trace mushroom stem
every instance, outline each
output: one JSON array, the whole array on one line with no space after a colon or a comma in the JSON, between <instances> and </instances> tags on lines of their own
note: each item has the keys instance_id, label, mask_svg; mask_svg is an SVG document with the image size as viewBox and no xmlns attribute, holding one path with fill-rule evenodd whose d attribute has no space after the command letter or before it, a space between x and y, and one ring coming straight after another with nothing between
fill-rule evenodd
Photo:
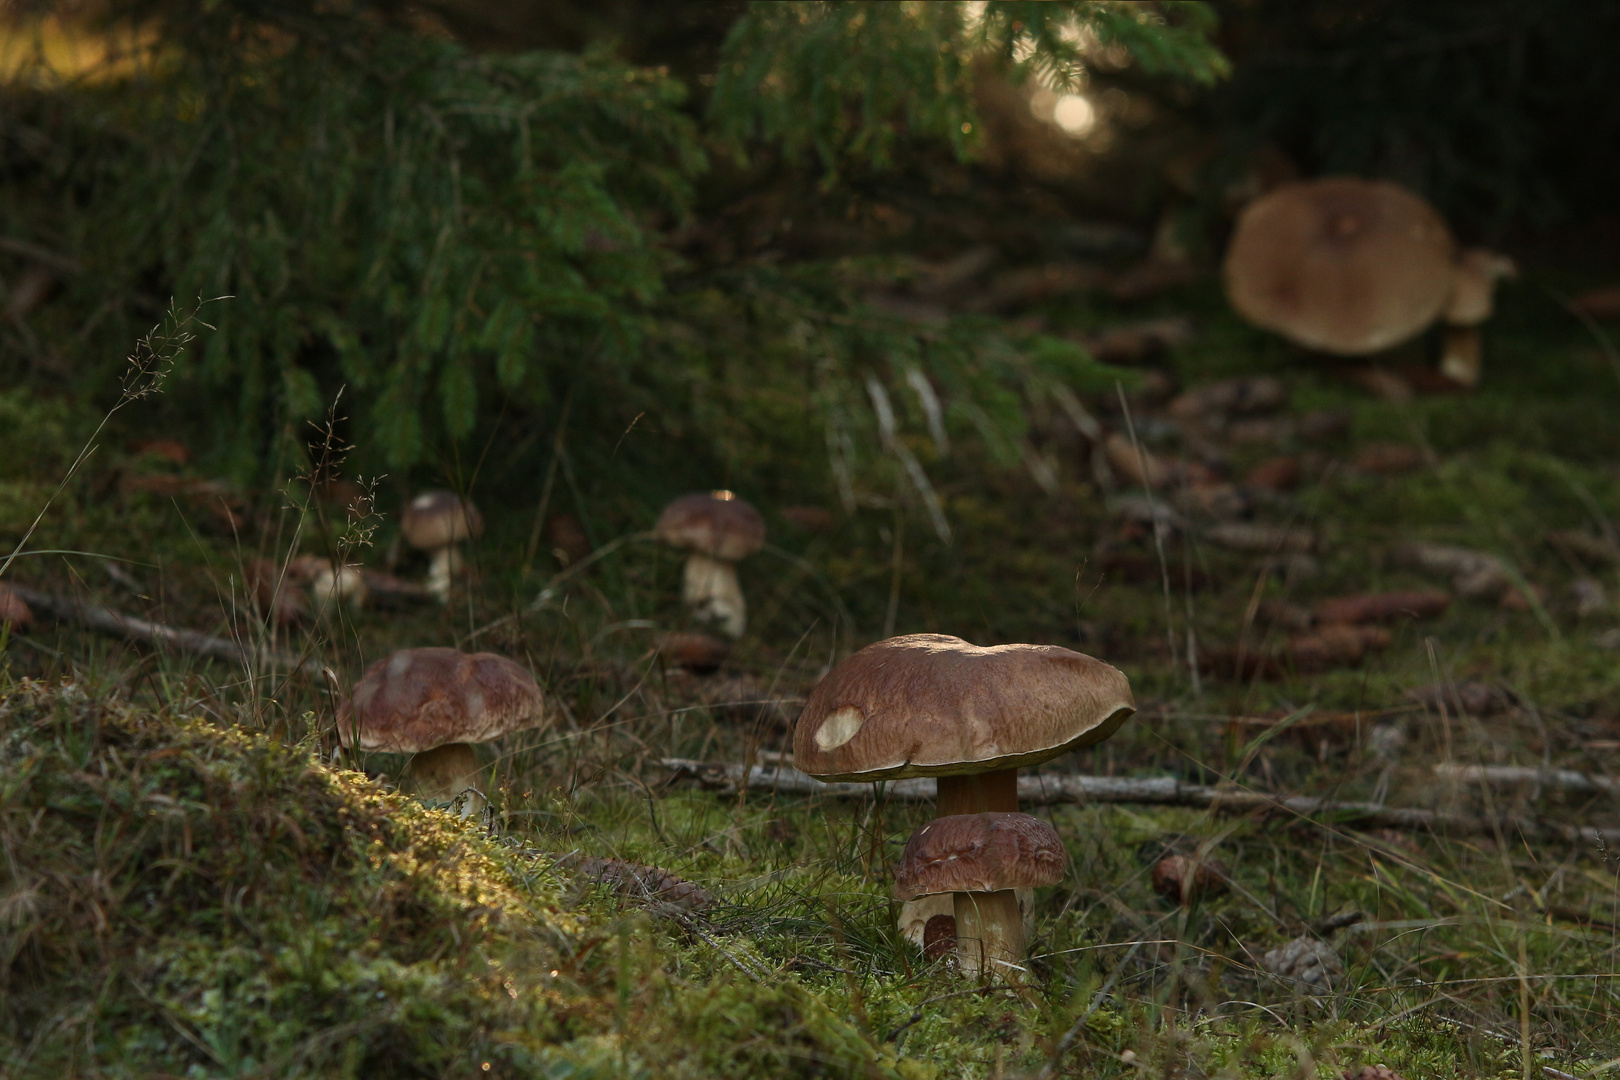
<instances>
[{"instance_id":1,"label":"mushroom stem","mask_svg":"<svg viewBox=\"0 0 1620 1080\"><path fill-rule=\"evenodd\" d=\"M1444 330L1440 372L1450 381L1466 388L1476 387L1481 379L1482 342L1479 328L1472 326L1451 326Z\"/></svg>"},{"instance_id":2,"label":"mushroom stem","mask_svg":"<svg viewBox=\"0 0 1620 1080\"><path fill-rule=\"evenodd\" d=\"M417 753L410 762L404 778L412 791L420 797L438 802L451 802L465 792L466 796L459 811L461 817L473 817L481 814L486 804L482 789L484 779L473 746L458 741Z\"/></svg>"},{"instance_id":3,"label":"mushroom stem","mask_svg":"<svg viewBox=\"0 0 1620 1080\"><path fill-rule=\"evenodd\" d=\"M734 563L694 551L688 558L684 568L683 599L692 608L696 619L715 622L721 631L733 638L741 637L746 627L746 607Z\"/></svg>"},{"instance_id":4,"label":"mushroom stem","mask_svg":"<svg viewBox=\"0 0 1620 1080\"><path fill-rule=\"evenodd\" d=\"M954 893L958 962L964 974L975 977L998 975L1012 980L1022 973L1026 942L1024 925L1015 890L1008 889L992 892Z\"/></svg>"},{"instance_id":5,"label":"mushroom stem","mask_svg":"<svg viewBox=\"0 0 1620 1080\"><path fill-rule=\"evenodd\" d=\"M990 812L1015 812L1019 810L1017 790L1017 768L1009 768L962 776L940 776L937 781L937 817Z\"/></svg>"},{"instance_id":6,"label":"mushroom stem","mask_svg":"<svg viewBox=\"0 0 1620 1080\"><path fill-rule=\"evenodd\" d=\"M462 561L455 546L451 545L433 550L428 576L424 586L442 603L448 603L453 576L461 569Z\"/></svg>"}]
</instances>

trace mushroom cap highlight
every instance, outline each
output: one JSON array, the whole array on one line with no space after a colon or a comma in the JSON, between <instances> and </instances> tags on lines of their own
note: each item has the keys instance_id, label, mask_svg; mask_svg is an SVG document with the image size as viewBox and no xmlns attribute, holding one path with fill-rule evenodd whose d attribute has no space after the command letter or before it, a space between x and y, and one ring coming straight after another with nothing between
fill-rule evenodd
<instances>
[{"instance_id":1,"label":"mushroom cap highlight","mask_svg":"<svg viewBox=\"0 0 1620 1080\"><path fill-rule=\"evenodd\" d=\"M729 561L739 560L757 552L764 543L765 525L762 516L753 506L729 491L688 494L676 499L663 510L655 526L655 534L666 543Z\"/></svg>"},{"instance_id":2,"label":"mushroom cap highlight","mask_svg":"<svg viewBox=\"0 0 1620 1080\"><path fill-rule=\"evenodd\" d=\"M472 503L447 490L431 490L420 494L411 500L401 517L401 531L406 541L413 547L424 550L437 550L482 534L483 526L481 515Z\"/></svg>"},{"instance_id":3,"label":"mushroom cap highlight","mask_svg":"<svg viewBox=\"0 0 1620 1080\"><path fill-rule=\"evenodd\" d=\"M1224 264L1226 292L1235 310L1252 324L1273 331L1307 347L1342 355L1361 355L1385 349L1417 334L1440 315L1452 293L1456 244L1444 220L1424 199L1389 182L1334 177L1282 186L1250 204L1239 218Z\"/></svg>"},{"instance_id":4,"label":"mushroom cap highlight","mask_svg":"<svg viewBox=\"0 0 1620 1080\"><path fill-rule=\"evenodd\" d=\"M488 741L517 730L536 726L545 720L544 696L530 673L516 662L491 653L466 654L446 646L402 649L370 665L340 712L340 731L351 745L370 750L418 753L450 743Z\"/></svg>"},{"instance_id":5,"label":"mushroom cap highlight","mask_svg":"<svg viewBox=\"0 0 1620 1080\"><path fill-rule=\"evenodd\" d=\"M1032 765L1107 738L1137 709L1128 679L1121 671L1092 657L1057 646L1021 644L981 647L948 635L915 634L872 643L840 662L813 690L794 730L795 766L824 780L874 781L901 777L965 775Z\"/></svg>"},{"instance_id":6,"label":"mushroom cap highlight","mask_svg":"<svg viewBox=\"0 0 1620 1080\"><path fill-rule=\"evenodd\" d=\"M895 872L895 895L901 902L937 893L987 892L1048 886L1061 881L1069 859L1055 828L1040 819L1023 813L992 812L942 817L925 824L909 839Z\"/></svg>"}]
</instances>

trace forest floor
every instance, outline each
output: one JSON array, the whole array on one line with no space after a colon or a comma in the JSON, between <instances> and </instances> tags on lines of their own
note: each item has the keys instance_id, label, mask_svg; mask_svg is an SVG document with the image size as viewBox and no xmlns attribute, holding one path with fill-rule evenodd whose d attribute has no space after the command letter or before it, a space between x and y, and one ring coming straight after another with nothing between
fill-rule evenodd
<instances>
[{"instance_id":1,"label":"forest floor","mask_svg":"<svg viewBox=\"0 0 1620 1080\"><path fill-rule=\"evenodd\" d=\"M752 626L715 673L687 672L659 649L660 634L682 629L679 554L640 538L660 509L564 501L484 506L489 526L451 603L371 607L274 633L273 647L330 664L341 687L394 647L434 645L494 650L527 663L555 703L551 723L483 747L492 803L487 822L467 822L393 792L403 758L333 753L331 695L322 676L155 649L45 618L0 640L0 818L6 1075L1321 1076L1381 1063L1408 1076L1594 1076L1620 1059L1620 838L1612 777L1620 742L1620 366L1612 347L1529 274L1486 330L1485 381L1476 393L1430 394L1391 379L1434 341L1369 367L1323 364L1237 324L1207 281L1123 309L1054 299L1041 313L1055 333L1176 317L1191 331L1122 364L1134 377L1085 404L1115 440L1110 479L1087 464L1088 442L1060 416L1036 420L1032 469L997 469L958 446L940 490L954 539L948 547L892 506L810 512L760 500L771 545L741 566ZM1141 711L1105 744L1041 767L1049 773L1148 778L1441 812L1408 828L1347 812L1085 802L1029 807L1056 826L1072 857L1067 879L1036 894L1030 973L1021 985L977 985L899 934L889 871L928 803L773 792L694 782L661 762L746 763L789 750L797 706L832 661L888 633L924 632L1065 645L1107 659L1130 675ZM299 512L269 493L226 507L206 476L149 450L94 463L59 496L6 580L163 623L250 641L268 637L244 586L253 558L286 562ZM1150 870L1172 851L1219 859L1230 887L1182 907L1155 894ZM10 444L71 441L83 426L63 405L0 394ZM5 537L15 541L60 476L0 475ZM1348 632L1329 600L1395 591L1429 594ZM699 887L649 899L597 856L653 866ZM356 560L419 579L388 518ZM1316 981L1285 970L1272 952L1300 938L1325 945ZM1541 775L1493 786L1441 767L1525 765ZM1583 788L1556 782L1549 769L1601 778Z\"/></svg>"}]
</instances>

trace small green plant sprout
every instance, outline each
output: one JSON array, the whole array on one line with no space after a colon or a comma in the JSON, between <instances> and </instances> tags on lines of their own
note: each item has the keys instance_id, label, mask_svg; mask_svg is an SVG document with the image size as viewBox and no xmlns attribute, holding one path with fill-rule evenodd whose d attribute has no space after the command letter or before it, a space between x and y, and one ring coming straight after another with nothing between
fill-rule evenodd
<instances>
[{"instance_id":1,"label":"small green plant sprout","mask_svg":"<svg viewBox=\"0 0 1620 1080\"><path fill-rule=\"evenodd\" d=\"M1137 709L1128 680L1117 668L1062 647L1019 644L983 648L947 635L918 634L877 641L842 661L813 689L794 734L795 765L822 780L869 781L931 776L938 781L937 821L912 837L896 882L901 901L952 892L958 959L965 974L1021 978L1026 936L1015 890L1053 883L1066 861L1050 827L1019 812L1017 770L1105 740ZM982 863L953 878L934 865L961 860L970 849L984 852Z\"/></svg>"},{"instance_id":2,"label":"small green plant sprout","mask_svg":"<svg viewBox=\"0 0 1620 1080\"><path fill-rule=\"evenodd\" d=\"M683 598L697 620L716 624L721 631L733 638L740 638L746 629L746 606L734 563L758 551L765 540L764 520L753 506L727 490L681 496L665 507L655 527L655 536L672 546L689 552L683 573Z\"/></svg>"},{"instance_id":3,"label":"small green plant sprout","mask_svg":"<svg viewBox=\"0 0 1620 1080\"><path fill-rule=\"evenodd\" d=\"M441 802L460 801L460 813L468 817L481 815L486 803L478 761L470 744L495 739L513 731L540 726L548 719L544 696L531 674L516 662L491 653L466 654L448 647L401 649L371 665L338 711L340 736L352 748L414 754L406 780L423 798Z\"/></svg>"}]
</instances>

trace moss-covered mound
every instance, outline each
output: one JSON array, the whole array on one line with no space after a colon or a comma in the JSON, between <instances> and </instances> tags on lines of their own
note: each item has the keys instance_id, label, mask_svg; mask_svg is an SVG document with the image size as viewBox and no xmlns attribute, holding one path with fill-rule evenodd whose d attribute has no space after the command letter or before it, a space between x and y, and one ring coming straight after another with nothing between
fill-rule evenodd
<instances>
[{"instance_id":1,"label":"moss-covered mound","mask_svg":"<svg viewBox=\"0 0 1620 1080\"><path fill-rule=\"evenodd\" d=\"M557 951L570 927L548 874L520 882L504 850L450 816L386 792L360 775L324 768L307 752L250 733L140 712L25 682L0 696L0 1017L0 1075L473 1075L575 1033L583 1001L552 985Z\"/></svg>"}]
</instances>

